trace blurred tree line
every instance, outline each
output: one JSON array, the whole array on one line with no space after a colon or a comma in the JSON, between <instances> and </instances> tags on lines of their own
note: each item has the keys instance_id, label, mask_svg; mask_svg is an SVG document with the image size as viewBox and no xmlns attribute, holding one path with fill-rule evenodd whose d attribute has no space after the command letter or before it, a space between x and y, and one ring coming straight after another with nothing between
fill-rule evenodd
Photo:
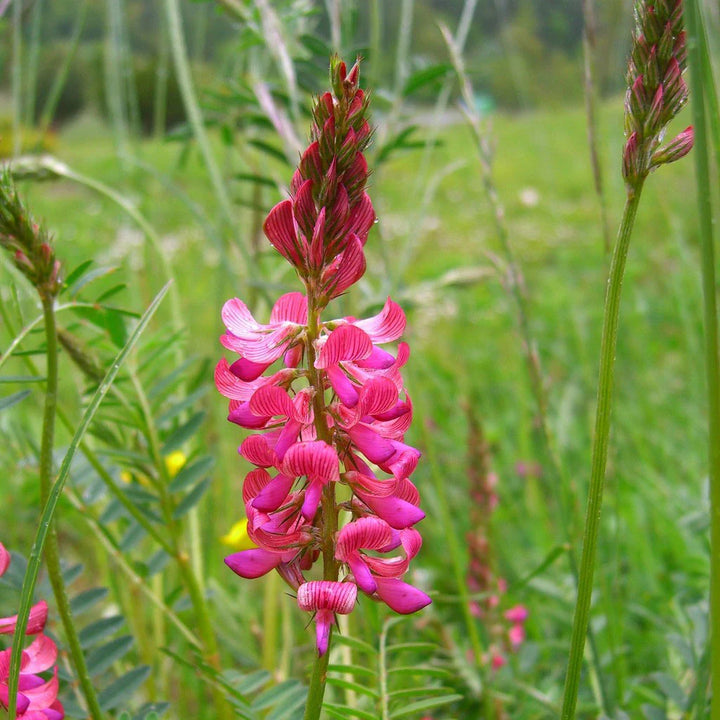
<instances>
[{"instance_id":1,"label":"blurred tree line","mask_svg":"<svg viewBox=\"0 0 720 720\"><path fill-rule=\"evenodd\" d=\"M162 3L158 0L11 0L0 20L0 92L9 93L14 69L15 3L20 3L21 70L23 93L23 123L36 125L49 110L54 123L61 123L87 107L107 116L113 93L124 92L130 121L137 131L169 128L183 120L183 106L172 70ZM465 47L466 64L476 90L501 107L513 110L576 100L582 96L582 0L478 0ZM183 0L182 7L190 55L197 78L208 83L238 67L228 59L244 50L237 41L239 18L228 15L216 0ZM391 51L401 33L402 0L341 0L340 5L350 21L344 39L351 47L343 47L343 53L368 55L373 8L380 13L381 57L371 59L375 81L380 87L392 87L396 77L396 57ZM632 16L632 0L603 0L597 4L596 53L604 61L598 64L597 86L606 94L621 89ZM440 21L454 31L466 0L413 0L411 10L409 72L448 61L448 53L438 26ZM279 12L304 12L310 19L313 34L330 44L329 9L336 0L275 0L270 4ZM161 88L164 111L159 119L157 97ZM253 6L252 0L233 0L244 8ZM433 88L428 86L425 99L431 101Z\"/></svg>"}]
</instances>

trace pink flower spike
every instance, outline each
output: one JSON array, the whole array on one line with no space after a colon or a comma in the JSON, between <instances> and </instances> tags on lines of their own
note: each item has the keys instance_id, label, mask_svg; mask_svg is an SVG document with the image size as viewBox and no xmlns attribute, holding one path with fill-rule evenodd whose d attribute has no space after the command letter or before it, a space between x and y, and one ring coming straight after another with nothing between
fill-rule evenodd
<instances>
[{"instance_id":1,"label":"pink flower spike","mask_svg":"<svg viewBox=\"0 0 720 720\"><path fill-rule=\"evenodd\" d=\"M10 564L11 560L11 556L2 543L0 543L0 577L5 573Z\"/></svg>"},{"instance_id":2,"label":"pink flower spike","mask_svg":"<svg viewBox=\"0 0 720 720\"><path fill-rule=\"evenodd\" d=\"M27 626L25 633L27 635L35 635L43 630L47 621L48 609L47 603L43 600L32 606L30 610ZM14 633L17 622L17 615L5 618L0 618L0 634L10 634Z\"/></svg>"},{"instance_id":3,"label":"pink flower spike","mask_svg":"<svg viewBox=\"0 0 720 720\"><path fill-rule=\"evenodd\" d=\"M393 610L401 614L411 614L429 605L432 601L430 597L420 590L396 578L390 578L376 577L377 589L377 595L382 600Z\"/></svg>"},{"instance_id":4,"label":"pink flower spike","mask_svg":"<svg viewBox=\"0 0 720 720\"><path fill-rule=\"evenodd\" d=\"M529 612L525 606L521 605L516 605L504 612L505 619L514 624L523 624L527 619Z\"/></svg>"},{"instance_id":5,"label":"pink flower spike","mask_svg":"<svg viewBox=\"0 0 720 720\"><path fill-rule=\"evenodd\" d=\"M405 330L406 322L405 314L399 305L392 301L389 296L381 312L376 316L355 322L354 326L360 328L369 335L372 342L380 344L397 340Z\"/></svg>"},{"instance_id":6,"label":"pink flower spike","mask_svg":"<svg viewBox=\"0 0 720 720\"><path fill-rule=\"evenodd\" d=\"M354 608L357 595L357 588L353 583L343 582L324 581L311 581L299 586L297 595L298 605L303 611L316 611L316 638L318 654L322 656L327 652L330 630L334 620L334 614L349 614Z\"/></svg>"}]
</instances>

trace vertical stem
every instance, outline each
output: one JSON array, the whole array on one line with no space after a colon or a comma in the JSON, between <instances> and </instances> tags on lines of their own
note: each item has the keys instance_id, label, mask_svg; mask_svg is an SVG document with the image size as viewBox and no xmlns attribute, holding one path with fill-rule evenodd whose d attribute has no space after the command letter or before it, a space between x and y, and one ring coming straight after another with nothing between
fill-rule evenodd
<instances>
[{"instance_id":1,"label":"vertical stem","mask_svg":"<svg viewBox=\"0 0 720 720\"><path fill-rule=\"evenodd\" d=\"M692 85L692 105L694 125L696 178L697 182L698 214L700 230L704 325L705 329L705 359L707 384L711 539L710 560L710 620L711 720L720 720L720 442L720 369L718 365L718 336L713 224L712 189L709 166L709 142L707 130L702 66L703 58L704 33L701 12L696 0L686 2L685 13L689 36L689 63Z\"/></svg>"},{"instance_id":2,"label":"vertical stem","mask_svg":"<svg viewBox=\"0 0 720 720\"><path fill-rule=\"evenodd\" d=\"M40 460L40 479L41 501L44 506L49 496L53 478L53 453L58 383L58 347L53 296L42 295L42 301L45 326L47 368ZM103 717L87 668L74 622L62 575L57 534L54 525L49 532L45 549L47 569L60 617L62 621L74 668L87 704L87 709L94 720L99 720Z\"/></svg>"},{"instance_id":3,"label":"vertical stem","mask_svg":"<svg viewBox=\"0 0 720 720\"><path fill-rule=\"evenodd\" d=\"M12 119L13 157L19 156L22 149L22 118L21 114L22 94L22 0L14 0L13 5L12 54L12 88L13 110Z\"/></svg>"},{"instance_id":4,"label":"vertical stem","mask_svg":"<svg viewBox=\"0 0 720 720\"><path fill-rule=\"evenodd\" d=\"M597 542L607 459L614 378L614 366L622 283L630 239L644 180L640 178L636 187L629 189L621 225L611 261L605 305L600 358L595 429L592 444L592 462L581 560L578 581L578 592L574 615L569 659L564 692L561 720L574 720L586 636L588 630Z\"/></svg>"},{"instance_id":5,"label":"vertical stem","mask_svg":"<svg viewBox=\"0 0 720 720\"><path fill-rule=\"evenodd\" d=\"M317 438L332 445L332 438L325 419L327 412L324 395L324 379L322 371L315 368L315 343L320 333L320 314L322 309L318 302L317 293L311 281L308 285L308 318L306 352L309 384L316 390L312 400ZM323 580L337 581L339 569L334 553L335 549L334 537L338 528L338 512L336 504L334 483L329 483L323 488L321 500L322 523L321 528L322 535L323 573ZM331 626L327 651L321 656L316 657L304 716L304 720L317 720L320 716L325 688L332 636Z\"/></svg>"}]
</instances>

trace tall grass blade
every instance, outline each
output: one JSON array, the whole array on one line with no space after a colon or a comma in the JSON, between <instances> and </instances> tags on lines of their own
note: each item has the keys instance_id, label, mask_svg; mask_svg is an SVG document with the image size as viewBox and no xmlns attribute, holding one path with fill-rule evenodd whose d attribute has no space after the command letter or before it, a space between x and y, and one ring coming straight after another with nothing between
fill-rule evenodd
<instances>
[{"instance_id":1,"label":"tall grass blade","mask_svg":"<svg viewBox=\"0 0 720 720\"><path fill-rule=\"evenodd\" d=\"M76 451L83 437L101 404L116 378L120 369L152 318L169 288L167 283L157 295L142 317L125 345L119 352L102 382L97 389L83 415L68 448L42 514L36 533L23 583L17 623L13 640L11 666L8 685L10 706L8 715L14 718L17 695L22 647L44 547L55 512Z\"/></svg>"},{"instance_id":2,"label":"tall grass blade","mask_svg":"<svg viewBox=\"0 0 720 720\"><path fill-rule=\"evenodd\" d=\"M697 0L689 0L686 4L686 19L688 31L689 64L692 89L692 105L695 135L694 150L701 252L701 265L703 292L703 310L705 333L705 358L708 404L708 429L711 537L710 560L710 585L711 693L712 697L711 714L712 720L720 719L720 442L720 368L718 356L718 330L713 225L714 217L709 157L710 150L705 99L714 93L715 88L701 7ZM718 119L714 117L713 121L717 139ZM715 107L710 109L717 111L717 103L715 98Z\"/></svg>"}]
</instances>

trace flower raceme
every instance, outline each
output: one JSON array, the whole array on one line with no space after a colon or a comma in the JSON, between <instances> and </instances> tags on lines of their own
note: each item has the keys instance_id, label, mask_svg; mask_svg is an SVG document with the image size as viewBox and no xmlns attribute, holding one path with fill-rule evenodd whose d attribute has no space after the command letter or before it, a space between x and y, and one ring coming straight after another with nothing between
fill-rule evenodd
<instances>
[{"instance_id":1,"label":"flower raceme","mask_svg":"<svg viewBox=\"0 0 720 720\"><path fill-rule=\"evenodd\" d=\"M53 667L57 659L57 648L50 638L42 634L47 618L47 605L43 600L31 608L26 634L37 636L22 652L16 707L17 711L16 717L25 720L61 720L64 716L63 706L57 698L58 688L57 668L53 668L53 674L48 680L38 675ZM9 704L9 694L8 687L11 656L11 647L0 652L0 709L7 709ZM14 634L17 622L17 616L0 618L0 634ZM0 577L4 574L10 563L10 554L0 542Z\"/></svg>"},{"instance_id":2,"label":"flower raceme","mask_svg":"<svg viewBox=\"0 0 720 720\"><path fill-rule=\"evenodd\" d=\"M238 452L255 467L245 476L242 492L251 547L226 557L225 563L241 577L256 578L275 569L296 592L300 608L316 613L318 654L327 652L334 615L352 612L359 591L401 613L412 613L430 603L427 594L401 580L422 543L419 534L412 526L423 518L418 491L410 478L421 453L403 441L412 419L412 404L400 373L410 354L407 344L400 342L394 354L385 345L399 341L407 323L402 309L389 298L379 313L367 319L347 317L323 321L322 314L331 300L347 290L365 272L364 246L376 216L365 188L369 171L363 154L372 133L365 116L368 100L358 84L359 70L334 59L331 66L332 89L315 100L310 144L301 159L290 186L290 197L272 208L263 226L269 242L294 267L306 290L284 294L273 304L268 324L257 322L244 302L234 297L221 310L226 331L220 341L226 349L240 356L232 363L221 359L215 370L216 386L229 401L229 421L254 432L243 441ZM316 561L322 560L322 580L306 579ZM340 503L336 497L337 486L346 486Z\"/></svg>"}]
</instances>

